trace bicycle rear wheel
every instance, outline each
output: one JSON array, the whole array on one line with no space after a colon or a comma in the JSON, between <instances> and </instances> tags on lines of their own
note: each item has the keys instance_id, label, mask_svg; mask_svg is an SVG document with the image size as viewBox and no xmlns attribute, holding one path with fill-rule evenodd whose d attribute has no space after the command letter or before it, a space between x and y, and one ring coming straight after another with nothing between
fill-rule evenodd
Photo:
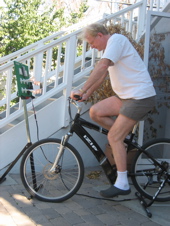
<instances>
[{"instance_id":1,"label":"bicycle rear wheel","mask_svg":"<svg viewBox=\"0 0 170 226\"><path fill-rule=\"evenodd\" d=\"M165 185L155 200L158 201L169 201L170 199L170 139L169 139L163 138L165 139L156 139L145 144L142 148L143 149L148 153L153 156L153 157L158 163L154 163L153 160L140 151L137 154L132 166L132 175L134 172L135 176L132 176L132 181L134 185L138 192L148 199L152 200L159 188L162 182L167 178ZM159 163L165 168L165 171L162 170L158 164Z\"/></svg>"},{"instance_id":2,"label":"bicycle rear wheel","mask_svg":"<svg viewBox=\"0 0 170 226\"><path fill-rule=\"evenodd\" d=\"M61 140L49 138L41 140L32 145L26 152L23 157L21 162L20 169L21 179L26 189L30 194L32 196L42 201L53 202L61 202L66 200L73 196L77 192L81 185L83 181L84 175L84 165L81 156L73 146L67 143L64 148L64 150L59 162L56 167L55 172L49 172L52 166L60 147Z\"/></svg>"}]
</instances>

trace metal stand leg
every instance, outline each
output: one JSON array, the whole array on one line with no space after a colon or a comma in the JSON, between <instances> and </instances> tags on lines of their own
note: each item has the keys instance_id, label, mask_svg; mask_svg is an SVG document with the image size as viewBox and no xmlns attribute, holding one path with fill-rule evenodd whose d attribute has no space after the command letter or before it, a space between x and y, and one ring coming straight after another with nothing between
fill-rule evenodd
<instances>
[{"instance_id":1,"label":"metal stand leg","mask_svg":"<svg viewBox=\"0 0 170 226\"><path fill-rule=\"evenodd\" d=\"M34 158L32 153L30 156L30 161L31 169L32 179L35 191L36 190L39 188L37 188L37 184L35 171ZM27 108L26 104L26 100L23 100L24 109L24 113L26 126L27 138L29 142L31 140L30 133L29 125L28 116ZM29 197L28 198L28 199L32 199L33 197L31 196Z\"/></svg>"},{"instance_id":2,"label":"metal stand leg","mask_svg":"<svg viewBox=\"0 0 170 226\"><path fill-rule=\"evenodd\" d=\"M18 161L20 158L24 153L32 144L33 143L27 143L27 144L15 159L9 166L2 176L0 178L0 184L6 180L6 176Z\"/></svg>"},{"instance_id":3,"label":"metal stand leg","mask_svg":"<svg viewBox=\"0 0 170 226\"><path fill-rule=\"evenodd\" d=\"M168 175L167 178L164 180L163 181L160 185L158 189L158 190L153 197L152 201L151 201L148 203L146 202L144 198L140 193L136 192L135 194L139 200L142 206L146 212L148 217L150 218L152 217L152 213L149 211L148 207L152 205L155 201L157 197L163 188L165 184L168 179Z\"/></svg>"},{"instance_id":4,"label":"metal stand leg","mask_svg":"<svg viewBox=\"0 0 170 226\"><path fill-rule=\"evenodd\" d=\"M4 182L6 179L6 177L2 178L0 178L0 184Z\"/></svg>"},{"instance_id":5,"label":"metal stand leg","mask_svg":"<svg viewBox=\"0 0 170 226\"><path fill-rule=\"evenodd\" d=\"M27 138L29 144L31 141L30 131L29 126L28 115L26 103L26 102L25 98L23 101L24 113L26 128Z\"/></svg>"},{"instance_id":6,"label":"metal stand leg","mask_svg":"<svg viewBox=\"0 0 170 226\"><path fill-rule=\"evenodd\" d=\"M9 166L2 176L0 178L0 184L4 182L6 180L6 176L18 161L28 148L32 145L31 141L29 125L28 118L27 108L26 104L26 100L25 99L23 100L24 112L26 126L27 138L28 142L21 152L19 154ZM33 155L30 158L31 164L32 178L33 182L37 188L35 169Z\"/></svg>"},{"instance_id":7,"label":"metal stand leg","mask_svg":"<svg viewBox=\"0 0 170 226\"><path fill-rule=\"evenodd\" d=\"M151 218L152 217L152 213L149 211L148 206L148 205L141 194L137 192L135 194L139 200L142 206L146 212L148 217Z\"/></svg>"}]
</instances>

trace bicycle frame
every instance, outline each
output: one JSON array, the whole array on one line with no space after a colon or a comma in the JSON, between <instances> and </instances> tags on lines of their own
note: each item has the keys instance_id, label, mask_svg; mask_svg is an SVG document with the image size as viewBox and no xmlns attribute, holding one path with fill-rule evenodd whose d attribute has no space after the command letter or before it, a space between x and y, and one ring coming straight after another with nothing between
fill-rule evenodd
<instances>
[{"instance_id":1,"label":"bicycle frame","mask_svg":"<svg viewBox=\"0 0 170 226\"><path fill-rule=\"evenodd\" d=\"M114 184L117 174L116 176L116 171L117 171L116 167L112 166L111 165L109 161L100 147L97 143L85 128L88 128L106 135L108 134L108 130L105 129L93 123L87 121L80 117L80 113L82 108L76 101L69 99L70 102L75 105L78 109L78 110L72 122L72 124L69 131L62 139L58 155L57 155L53 165L50 171L55 173L55 168L59 160L65 145L73 134L75 132L78 136L85 144L88 147L99 163L99 164L103 169L108 179L111 184ZM133 138L137 127L137 124L134 129L134 132L131 134L130 139L125 140L125 142L132 148L138 147L132 143Z\"/></svg>"},{"instance_id":2,"label":"bicycle frame","mask_svg":"<svg viewBox=\"0 0 170 226\"><path fill-rule=\"evenodd\" d=\"M108 131L100 127L81 118L79 113L77 113L74 118L73 123L68 134L64 137L66 139L63 139L64 141L62 145L64 146L64 145L73 134L74 133L76 133L78 136L85 144L90 150L96 158L100 165L103 169L110 183L112 184L115 182L116 176L116 171L111 165L104 153L100 147L97 143L89 133L88 131L83 128L84 127L92 129L103 134L107 135Z\"/></svg>"}]
</instances>

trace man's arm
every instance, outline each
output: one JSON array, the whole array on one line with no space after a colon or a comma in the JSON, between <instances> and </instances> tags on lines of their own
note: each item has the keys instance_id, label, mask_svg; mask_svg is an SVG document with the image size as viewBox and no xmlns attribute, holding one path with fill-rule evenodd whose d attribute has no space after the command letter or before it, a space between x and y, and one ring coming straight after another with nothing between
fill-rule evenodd
<instances>
[{"instance_id":1,"label":"man's arm","mask_svg":"<svg viewBox=\"0 0 170 226\"><path fill-rule=\"evenodd\" d=\"M108 59L104 59L106 58L102 59L101 59L96 65L90 76L87 80L85 84L84 85L81 90L76 91L72 91L71 96L73 98L74 98L73 96L77 94L78 95L82 97L82 100L86 100L97 88L101 85L108 73L108 67L114 64Z\"/></svg>"},{"instance_id":2,"label":"man's arm","mask_svg":"<svg viewBox=\"0 0 170 226\"><path fill-rule=\"evenodd\" d=\"M105 78L108 74L108 71L105 72L104 73L103 71L102 76L98 77L95 81L85 93L84 91L84 87L80 90L83 92L82 99L83 100L89 99L87 98L90 97L94 91L98 89L98 88L103 82Z\"/></svg>"}]
</instances>

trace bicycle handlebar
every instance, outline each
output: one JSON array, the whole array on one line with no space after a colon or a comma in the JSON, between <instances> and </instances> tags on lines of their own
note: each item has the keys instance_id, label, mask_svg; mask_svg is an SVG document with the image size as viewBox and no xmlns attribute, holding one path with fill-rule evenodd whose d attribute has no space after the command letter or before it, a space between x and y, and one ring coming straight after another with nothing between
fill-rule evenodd
<instances>
[{"instance_id":1,"label":"bicycle handlebar","mask_svg":"<svg viewBox=\"0 0 170 226\"><path fill-rule=\"evenodd\" d=\"M74 95L74 96L77 100L75 101L81 100L83 98L78 95Z\"/></svg>"}]
</instances>

